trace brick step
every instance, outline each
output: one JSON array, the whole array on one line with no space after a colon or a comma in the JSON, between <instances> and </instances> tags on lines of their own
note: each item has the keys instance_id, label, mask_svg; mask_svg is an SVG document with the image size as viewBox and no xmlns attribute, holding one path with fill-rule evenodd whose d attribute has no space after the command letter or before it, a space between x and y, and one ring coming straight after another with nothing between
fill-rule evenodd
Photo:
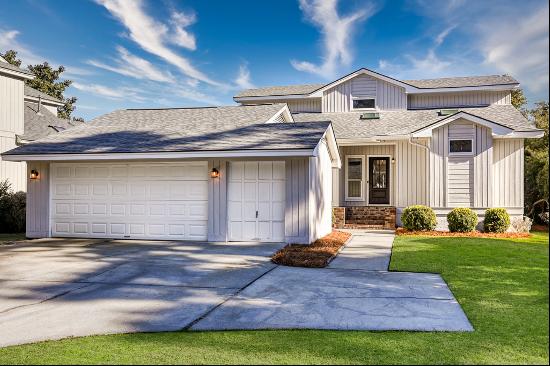
<instances>
[{"instance_id":1,"label":"brick step","mask_svg":"<svg viewBox=\"0 0 550 366\"><path fill-rule=\"evenodd\" d=\"M356 225L379 225L383 226L385 225L385 221L383 220L377 220L361 221L363 220L358 221L346 220L345 224Z\"/></svg>"},{"instance_id":2,"label":"brick step","mask_svg":"<svg viewBox=\"0 0 550 366\"><path fill-rule=\"evenodd\" d=\"M379 230L388 229L383 225L374 225L356 224L345 224L344 227L344 229L381 229Z\"/></svg>"}]
</instances>

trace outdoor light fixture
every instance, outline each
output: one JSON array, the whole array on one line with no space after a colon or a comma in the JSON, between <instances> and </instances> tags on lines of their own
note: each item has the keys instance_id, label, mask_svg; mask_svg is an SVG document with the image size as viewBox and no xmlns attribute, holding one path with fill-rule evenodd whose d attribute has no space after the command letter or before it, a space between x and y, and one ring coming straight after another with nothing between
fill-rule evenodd
<instances>
[{"instance_id":1,"label":"outdoor light fixture","mask_svg":"<svg viewBox=\"0 0 550 366\"><path fill-rule=\"evenodd\" d=\"M220 174L218 170L219 169L214 168L212 169L210 174L211 178L218 178Z\"/></svg>"},{"instance_id":2,"label":"outdoor light fixture","mask_svg":"<svg viewBox=\"0 0 550 366\"><path fill-rule=\"evenodd\" d=\"M391 161L392 164L395 164L395 158L392 158Z\"/></svg>"},{"instance_id":3,"label":"outdoor light fixture","mask_svg":"<svg viewBox=\"0 0 550 366\"><path fill-rule=\"evenodd\" d=\"M39 175L39 172L36 170L31 170L30 177L30 179L38 179Z\"/></svg>"}]
</instances>

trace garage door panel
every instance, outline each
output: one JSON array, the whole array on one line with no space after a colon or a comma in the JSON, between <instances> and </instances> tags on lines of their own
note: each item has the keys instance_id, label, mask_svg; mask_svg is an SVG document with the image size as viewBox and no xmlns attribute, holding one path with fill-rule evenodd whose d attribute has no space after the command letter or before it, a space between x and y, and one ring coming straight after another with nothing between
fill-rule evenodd
<instances>
[{"instance_id":1,"label":"garage door panel","mask_svg":"<svg viewBox=\"0 0 550 366\"><path fill-rule=\"evenodd\" d=\"M192 163L118 164L110 166L98 164L53 164L51 218L52 235L58 236L134 238L145 239L184 239L205 240L207 236L208 202L208 175L206 161ZM189 175L184 174L189 170Z\"/></svg>"}]
</instances>

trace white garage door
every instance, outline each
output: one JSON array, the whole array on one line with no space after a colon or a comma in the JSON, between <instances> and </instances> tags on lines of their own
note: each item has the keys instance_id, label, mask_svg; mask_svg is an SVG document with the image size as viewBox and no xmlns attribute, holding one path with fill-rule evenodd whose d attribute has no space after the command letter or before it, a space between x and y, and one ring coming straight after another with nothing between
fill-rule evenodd
<instances>
[{"instance_id":1,"label":"white garage door","mask_svg":"<svg viewBox=\"0 0 550 366\"><path fill-rule=\"evenodd\" d=\"M272 241L276 242L284 240L285 192L285 162L260 161L262 162L230 162L228 189L229 241L238 241L255 240L262 241Z\"/></svg>"},{"instance_id":2,"label":"white garage door","mask_svg":"<svg viewBox=\"0 0 550 366\"><path fill-rule=\"evenodd\" d=\"M206 162L177 163L87 164L52 164L51 197L51 224L52 236L69 237L153 239L207 240L208 192L208 171Z\"/></svg>"}]
</instances>

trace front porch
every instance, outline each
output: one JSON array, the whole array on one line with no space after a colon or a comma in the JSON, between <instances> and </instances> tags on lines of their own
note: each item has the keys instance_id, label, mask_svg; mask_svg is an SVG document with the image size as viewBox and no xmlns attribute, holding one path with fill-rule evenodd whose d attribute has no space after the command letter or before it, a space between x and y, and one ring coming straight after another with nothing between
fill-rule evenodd
<instances>
[{"instance_id":1,"label":"front porch","mask_svg":"<svg viewBox=\"0 0 550 366\"><path fill-rule=\"evenodd\" d=\"M392 206L348 206L346 207L333 207L333 227L336 229L387 229L394 230L396 227L396 208Z\"/></svg>"}]
</instances>

